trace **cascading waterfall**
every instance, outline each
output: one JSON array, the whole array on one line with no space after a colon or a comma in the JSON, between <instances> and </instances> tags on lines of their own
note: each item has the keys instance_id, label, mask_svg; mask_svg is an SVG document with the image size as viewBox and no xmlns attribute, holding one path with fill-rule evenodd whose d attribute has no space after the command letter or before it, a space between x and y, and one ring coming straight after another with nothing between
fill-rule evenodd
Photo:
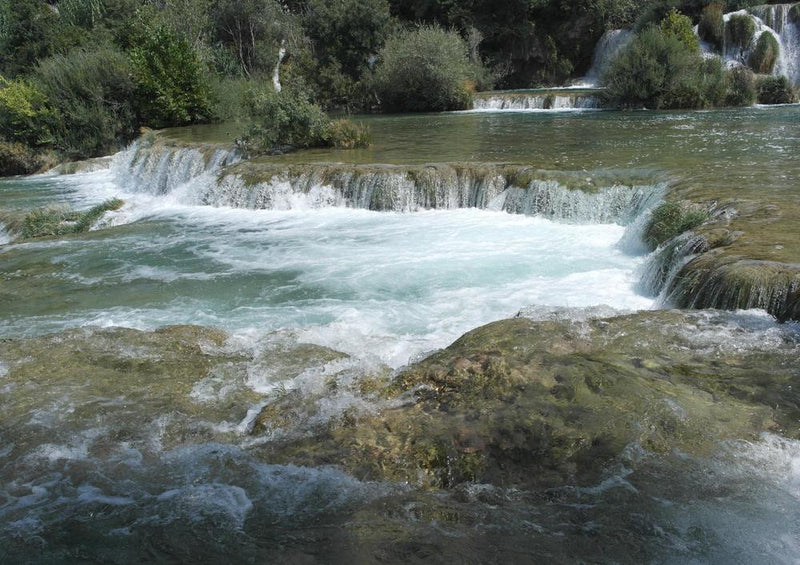
<instances>
[{"instance_id":1,"label":"cascading waterfall","mask_svg":"<svg viewBox=\"0 0 800 565\"><path fill-rule=\"evenodd\" d=\"M730 67L746 64L750 55L762 33L771 33L778 42L780 50L773 74L777 76L786 76L795 85L800 84L800 21L793 21L791 14L794 4L775 4L758 6L725 14L723 17L726 27L733 16L746 16L751 18L755 26L755 33L749 45L743 48L730 42L727 32L721 55L726 64ZM717 54L711 46L703 43L703 48L708 57Z\"/></svg>"},{"instance_id":2,"label":"cascading waterfall","mask_svg":"<svg viewBox=\"0 0 800 565\"><path fill-rule=\"evenodd\" d=\"M119 186L126 191L162 195L170 193L192 180L204 175L214 175L220 168L238 161L239 157L236 151L226 148L210 147L202 151L197 148L185 148L168 146L155 141L144 138L134 142L124 151L115 156L112 166L112 171Z\"/></svg>"},{"instance_id":3,"label":"cascading waterfall","mask_svg":"<svg viewBox=\"0 0 800 565\"><path fill-rule=\"evenodd\" d=\"M597 96L592 93L580 92L572 93L567 90L559 91L516 91L483 93L475 96L473 100L473 110L494 111L505 110L509 111L540 110L580 110L595 109L600 107L600 102Z\"/></svg>"},{"instance_id":4,"label":"cascading waterfall","mask_svg":"<svg viewBox=\"0 0 800 565\"><path fill-rule=\"evenodd\" d=\"M757 6L749 9L751 13L761 20L767 26L774 31L778 39L781 51L776 67L776 74L787 76L795 85L800 84L800 20L794 22L791 13L794 6L798 4L774 4Z\"/></svg>"},{"instance_id":5,"label":"cascading waterfall","mask_svg":"<svg viewBox=\"0 0 800 565\"><path fill-rule=\"evenodd\" d=\"M634 36L633 32L629 30L616 29L605 32L596 45L593 57L592 66L584 78L579 81L579 85L594 86L598 84L603 73L616 55L627 46Z\"/></svg>"},{"instance_id":6,"label":"cascading waterfall","mask_svg":"<svg viewBox=\"0 0 800 565\"><path fill-rule=\"evenodd\" d=\"M414 211L426 209L478 208L527 215L539 215L556 220L579 223L617 223L626 225L650 208L662 197L665 188L664 184L634 185L615 184L590 191L571 189L542 172L523 166L446 164L418 166L388 166L320 165L284 166L249 163L225 169L227 164L237 161L235 154L216 149L208 157L195 149L154 145L134 145L118 157L114 165L119 184L128 192L176 196L185 204L252 209L284 210L338 206L379 211Z\"/></svg>"}]
</instances>

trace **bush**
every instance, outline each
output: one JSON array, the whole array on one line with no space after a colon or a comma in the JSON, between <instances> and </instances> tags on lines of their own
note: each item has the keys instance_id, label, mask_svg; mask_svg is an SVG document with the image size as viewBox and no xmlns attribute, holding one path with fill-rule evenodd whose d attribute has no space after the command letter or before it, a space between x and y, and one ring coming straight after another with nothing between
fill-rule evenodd
<instances>
[{"instance_id":1,"label":"bush","mask_svg":"<svg viewBox=\"0 0 800 565\"><path fill-rule=\"evenodd\" d=\"M760 78L757 82L758 100L759 104L786 104L795 102L796 99L794 90L791 83L787 77L783 76L765 76Z\"/></svg>"},{"instance_id":2,"label":"bush","mask_svg":"<svg viewBox=\"0 0 800 565\"><path fill-rule=\"evenodd\" d=\"M106 201L84 212L76 212L64 207L51 207L34 210L27 214L22 222L21 231L21 238L26 239L53 236L59 236L89 231L106 212L120 209L125 204L122 200L115 198Z\"/></svg>"},{"instance_id":3,"label":"bush","mask_svg":"<svg viewBox=\"0 0 800 565\"><path fill-rule=\"evenodd\" d=\"M435 26L430 27L424 26L412 31L404 31L388 40L379 55L379 64L375 74L375 87L383 109L390 111L439 111L468 109L471 105L471 89L477 73L468 58L467 46L458 34Z\"/></svg>"},{"instance_id":4,"label":"bush","mask_svg":"<svg viewBox=\"0 0 800 565\"><path fill-rule=\"evenodd\" d=\"M361 124L357 124L348 119L338 119L330 122L326 127L324 136L327 144L339 149L350 149L368 147L371 143L371 134L370 130Z\"/></svg>"},{"instance_id":5,"label":"bush","mask_svg":"<svg viewBox=\"0 0 800 565\"><path fill-rule=\"evenodd\" d=\"M800 23L800 4L794 4L790 9L788 16L791 22L796 23Z\"/></svg>"},{"instance_id":6,"label":"bush","mask_svg":"<svg viewBox=\"0 0 800 565\"><path fill-rule=\"evenodd\" d=\"M39 156L28 147L20 143L11 143L0 141L0 176L22 175L35 173L42 167L43 163Z\"/></svg>"},{"instance_id":7,"label":"bush","mask_svg":"<svg viewBox=\"0 0 800 565\"><path fill-rule=\"evenodd\" d=\"M681 41L672 35L663 33L659 28L651 26L638 34L625 49L611 62L600 82L607 87L606 96L610 102L622 107L646 107L652 109L683 108L700 108L722 104L727 88L727 78L721 63L718 59L705 60L698 54L693 52Z\"/></svg>"},{"instance_id":8,"label":"bush","mask_svg":"<svg viewBox=\"0 0 800 565\"><path fill-rule=\"evenodd\" d=\"M305 21L307 31L315 45L314 50L323 67L329 66L335 62L342 73L355 81L367 67L367 57L378 52L386 39L390 28L391 18L388 0L308 0L308 11Z\"/></svg>"},{"instance_id":9,"label":"bush","mask_svg":"<svg viewBox=\"0 0 800 565\"><path fill-rule=\"evenodd\" d=\"M675 237L700 225L708 219L708 211L674 202L665 202L654 209L645 230L644 239L646 244L653 249Z\"/></svg>"},{"instance_id":10,"label":"bush","mask_svg":"<svg viewBox=\"0 0 800 565\"><path fill-rule=\"evenodd\" d=\"M715 3L707 6L703 9L698 26L698 33L701 39L712 45L716 50L721 51L724 45L725 35L724 8L719 4Z\"/></svg>"},{"instance_id":11,"label":"bush","mask_svg":"<svg viewBox=\"0 0 800 565\"><path fill-rule=\"evenodd\" d=\"M13 142L19 142L33 147L48 144L51 140L50 129L53 123L54 115L47 103L47 97L34 86L24 79L10 81L0 76L0 138Z\"/></svg>"},{"instance_id":12,"label":"bush","mask_svg":"<svg viewBox=\"0 0 800 565\"><path fill-rule=\"evenodd\" d=\"M733 69L729 72L729 86L726 98L726 104L730 106L750 106L756 102L757 96L756 82L754 73L750 69L740 66Z\"/></svg>"},{"instance_id":13,"label":"bush","mask_svg":"<svg viewBox=\"0 0 800 565\"><path fill-rule=\"evenodd\" d=\"M326 132L329 121L325 113L304 94L285 89L280 93L270 89L253 92L248 99L248 107L252 122L248 130L239 142L248 153L273 153L281 151L327 145Z\"/></svg>"},{"instance_id":14,"label":"bush","mask_svg":"<svg viewBox=\"0 0 800 565\"><path fill-rule=\"evenodd\" d=\"M763 31L759 37L754 48L749 57L748 64L753 71L760 74L771 74L779 57L780 49L779 43L770 31Z\"/></svg>"},{"instance_id":15,"label":"bush","mask_svg":"<svg viewBox=\"0 0 800 565\"><path fill-rule=\"evenodd\" d=\"M136 83L136 104L142 123L151 127L161 127L183 125L209 119L212 114L210 98L210 90L206 81L203 67L194 49L185 37L181 37L164 25L152 30L144 37L139 45L129 53Z\"/></svg>"},{"instance_id":16,"label":"bush","mask_svg":"<svg viewBox=\"0 0 800 565\"><path fill-rule=\"evenodd\" d=\"M134 84L131 78L132 71L127 56L108 47L94 51L74 50L64 55L57 55L41 62L35 70L33 79L35 84L48 99L56 115L52 132L54 148L67 157L73 159L79 159L107 154L134 137L137 130L137 124L132 104L134 96Z\"/></svg>"},{"instance_id":17,"label":"bush","mask_svg":"<svg viewBox=\"0 0 800 565\"><path fill-rule=\"evenodd\" d=\"M672 9L668 14L661 22L660 26L662 33L673 36L685 44L690 51L696 53L700 51L700 46L699 41L693 30L691 19L677 11L676 9Z\"/></svg>"},{"instance_id":18,"label":"bush","mask_svg":"<svg viewBox=\"0 0 800 565\"><path fill-rule=\"evenodd\" d=\"M755 33L755 23L753 19L750 15L735 14L730 17L727 23L726 32L731 44L743 51L749 47L753 40Z\"/></svg>"}]
</instances>

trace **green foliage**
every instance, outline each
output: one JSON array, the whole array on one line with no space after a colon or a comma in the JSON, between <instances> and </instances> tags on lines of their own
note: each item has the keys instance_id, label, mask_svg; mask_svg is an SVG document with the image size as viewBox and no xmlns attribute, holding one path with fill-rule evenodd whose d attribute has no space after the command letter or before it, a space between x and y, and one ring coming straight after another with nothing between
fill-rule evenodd
<instances>
[{"instance_id":1,"label":"green foliage","mask_svg":"<svg viewBox=\"0 0 800 565\"><path fill-rule=\"evenodd\" d=\"M388 40L379 55L379 64L375 74L375 87L383 109L389 111L438 111L467 109L471 104L471 92L477 72L469 60L466 45L459 35L436 26L424 26L415 30L401 32Z\"/></svg>"},{"instance_id":2,"label":"green foliage","mask_svg":"<svg viewBox=\"0 0 800 565\"><path fill-rule=\"evenodd\" d=\"M28 213L22 221L21 236L24 239L59 236L89 231L106 212L120 209L125 204L122 200L115 198L106 201L84 212L76 212L63 207L50 207L37 209Z\"/></svg>"},{"instance_id":3,"label":"green foliage","mask_svg":"<svg viewBox=\"0 0 800 565\"><path fill-rule=\"evenodd\" d=\"M43 165L41 158L28 147L20 143L0 141L0 176L5 176L31 174L37 172Z\"/></svg>"},{"instance_id":4,"label":"green foliage","mask_svg":"<svg viewBox=\"0 0 800 565\"><path fill-rule=\"evenodd\" d=\"M700 46L699 41L693 30L693 26L690 19L673 8L661 22L660 26L662 33L673 36L685 44L689 51L696 53L700 51Z\"/></svg>"},{"instance_id":5,"label":"green foliage","mask_svg":"<svg viewBox=\"0 0 800 565\"><path fill-rule=\"evenodd\" d=\"M134 84L131 78L131 68L126 56L112 49L105 48L94 51L74 50L65 55L57 55L41 62L34 71L33 82L48 99L55 113L55 121L52 131L54 148L69 158L77 159L103 155L118 148L120 144L132 138L136 131L136 120L132 105L134 94Z\"/></svg>"},{"instance_id":6,"label":"green foliage","mask_svg":"<svg viewBox=\"0 0 800 565\"><path fill-rule=\"evenodd\" d=\"M652 109L685 108L700 108L714 106L722 103L727 89L727 78L720 61L716 59L705 60L673 35L664 33L658 28L651 26L638 34L624 51L610 64L601 81L607 88L607 96L613 104L623 107L646 107Z\"/></svg>"},{"instance_id":7,"label":"green foliage","mask_svg":"<svg viewBox=\"0 0 800 565\"><path fill-rule=\"evenodd\" d=\"M749 57L748 62L749 67L755 72L761 74L771 74L779 57L780 49L778 41L769 31L763 31L759 37Z\"/></svg>"},{"instance_id":8,"label":"green foliage","mask_svg":"<svg viewBox=\"0 0 800 565\"><path fill-rule=\"evenodd\" d=\"M712 45L716 50L721 51L724 44L725 34L724 10L721 4L713 3L704 8L701 14L698 26L698 33L701 39Z\"/></svg>"},{"instance_id":9,"label":"green foliage","mask_svg":"<svg viewBox=\"0 0 800 565\"><path fill-rule=\"evenodd\" d=\"M726 32L731 44L742 50L746 50L752 42L755 34L755 23L752 17L748 15L734 14L729 19L726 26Z\"/></svg>"},{"instance_id":10,"label":"green foliage","mask_svg":"<svg viewBox=\"0 0 800 565\"><path fill-rule=\"evenodd\" d=\"M733 69L729 73L729 87L725 102L731 106L750 106L756 102L757 94L755 75L749 68L739 66Z\"/></svg>"},{"instance_id":11,"label":"green foliage","mask_svg":"<svg viewBox=\"0 0 800 565\"><path fill-rule=\"evenodd\" d=\"M757 82L758 100L759 104L786 104L795 102L797 98L791 83L785 76L764 76L759 78Z\"/></svg>"},{"instance_id":12,"label":"green foliage","mask_svg":"<svg viewBox=\"0 0 800 565\"><path fill-rule=\"evenodd\" d=\"M253 91L248 102L251 125L240 141L243 148L250 154L269 153L326 145L326 131L329 121L325 113L304 94L284 89L280 94L271 89Z\"/></svg>"},{"instance_id":13,"label":"green foliage","mask_svg":"<svg viewBox=\"0 0 800 565\"><path fill-rule=\"evenodd\" d=\"M367 66L367 60L370 55L376 54L387 38L391 25L391 19L388 0L309 0L305 24L308 35L314 43L314 50L323 67L337 62L342 73L354 80L358 79Z\"/></svg>"},{"instance_id":14,"label":"green foliage","mask_svg":"<svg viewBox=\"0 0 800 565\"><path fill-rule=\"evenodd\" d=\"M3 74L13 76L24 73L36 64L37 60L50 55L55 51L57 41L56 34L57 17L47 4L39 0L0 0L0 68Z\"/></svg>"},{"instance_id":15,"label":"green foliage","mask_svg":"<svg viewBox=\"0 0 800 565\"><path fill-rule=\"evenodd\" d=\"M206 120L211 117L210 93L202 65L196 53L185 37L180 37L167 27L163 26L151 30L143 39L140 45L129 52L137 87L137 98L136 105L143 123L152 127L161 127L181 125Z\"/></svg>"},{"instance_id":16,"label":"green foliage","mask_svg":"<svg viewBox=\"0 0 800 565\"><path fill-rule=\"evenodd\" d=\"M651 217L645 230L644 239L648 246L653 249L675 237L700 225L708 219L708 214L706 210L684 205L674 202L665 202L653 210Z\"/></svg>"},{"instance_id":17,"label":"green foliage","mask_svg":"<svg viewBox=\"0 0 800 565\"><path fill-rule=\"evenodd\" d=\"M794 4L790 9L788 16L791 22L796 23L800 23L800 4Z\"/></svg>"},{"instance_id":18,"label":"green foliage","mask_svg":"<svg viewBox=\"0 0 800 565\"><path fill-rule=\"evenodd\" d=\"M330 122L325 129L324 136L327 144L338 149L351 149L367 147L371 144L371 131L362 124L357 124L350 120L344 119L338 119Z\"/></svg>"},{"instance_id":19,"label":"green foliage","mask_svg":"<svg viewBox=\"0 0 800 565\"><path fill-rule=\"evenodd\" d=\"M281 42L287 39L292 32L292 23L280 4L274 0L215 0L211 10L212 37L227 49L237 62L240 72L248 77L263 73L271 73L276 61Z\"/></svg>"},{"instance_id":20,"label":"green foliage","mask_svg":"<svg viewBox=\"0 0 800 565\"><path fill-rule=\"evenodd\" d=\"M28 81L24 79L19 79L12 81L0 76L0 138L8 141L23 143L33 147L46 144L52 140L50 131L54 118L53 112L48 105L47 97Z\"/></svg>"}]
</instances>

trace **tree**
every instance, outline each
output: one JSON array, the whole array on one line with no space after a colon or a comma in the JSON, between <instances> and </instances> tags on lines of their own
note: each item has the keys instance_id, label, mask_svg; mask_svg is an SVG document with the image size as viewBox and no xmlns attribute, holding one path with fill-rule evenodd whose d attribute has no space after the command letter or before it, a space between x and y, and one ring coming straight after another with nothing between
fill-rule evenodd
<instances>
[{"instance_id":1,"label":"tree","mask_svg":"<svg viewBox=\"0 0 800 565\"><path fill-rule=\"evenodd\" d=\"M379 64L375 74L376 89L384 109L395 111L436 111L465 109L471 105L471 87L476 75L475 68L469 61L467 46L458 34L435 26L424 26L415 30L401 32L387 41L379 55Z\"/></svg>"},{"instance_id":2,"label":"tree","mask_svg":"<svg viewBox=\"0 0 800 565\"><path fill-rule=\"evenodd\" d=\"M159 26L148 33L139 45L129 53L137 86L137 106L142 122L152 127L181 125L209 119L212 113L208 87L201 62L188 40L165 26Z\"/></svg>"},{"instance_id":3,"label":"tree","mask_svg":"<svg viewBox=\"0 0 800 565\"><path fill-rule=\"evenodd\" d=\"M228 48L237 61L243 74L248 77L261 73L269 72L273 69L281 43L287 39L290 25L289 17L275 0L215 0L212 10L213 31L215 39Z\"/></svg>"},{"instance_id":4,"label":"tree","mask_svg":"<svg viewBox=\"0 0 800 565\"><path fill-rule=\"evenodd\" d=\"M388 0L310 0L308 7L308 14L305 19L306 28L309 36L314 42L314 50L323 66L338 62L343 73L353 79L358 79L361 73L366 66L368 57L377 53L387 37L390 27L391 19Z\"/></svg>"}]
</instances>

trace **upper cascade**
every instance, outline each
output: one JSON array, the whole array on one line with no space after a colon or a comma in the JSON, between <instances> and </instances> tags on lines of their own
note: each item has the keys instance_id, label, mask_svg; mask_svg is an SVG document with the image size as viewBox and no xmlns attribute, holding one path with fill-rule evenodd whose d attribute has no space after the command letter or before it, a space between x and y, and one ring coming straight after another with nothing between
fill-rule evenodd
<instances>
[{"instance_id":1,"label":"upper cascade","mask_svg":"<svg viewBox=\"0 0 800 565\"><path fill-rule=\"evenodd\" d=\"M237 163L236 154L219 148L205 153L192 147L180 147L138 141L115 158L114 169L118 182L125 191L168 197L183 204L256 209L304 209L337 206L383 211L407 212L428 209L480 208L529 215L539 215L555 220L579 223L616 223L627 225L657 203L666 188L663 184L628 183L588 179L585 172L578 181L566 173L553 173L519 165L489 164L447 164L402 166L330 164L285 165L254 162Z\"/></svg>"},{"instance_id":2,"label":"upper cascade","mask_svg":"<svg viewBox=\"0 0 800 565\"><path fill-rule=\"evenodd\" d=\"M776 74L787 76L795 86L800 84L800 4L790 4L783 4L760 5L749 9L749 12L762 21L765 26L774 31L777 36L781 51L776 68Z\"/></svg>"},{"instance_id":3,"label":"upper cascade","mask_svg":"<svg viewBox=\"0 0 800 565\"><path fill-rule=\"evenodd\" d=\"M726 27L724 42L721 48L721 53L716 52L713 47L705 43L701 43L704 51L709 55L720 54L728 66L746 65L756 47L758 41L762 34L769 33L778 41L779 53L773 72L777 76L785 76L795 85L800 84L800 18L793 16L793 8L799 4L773 4L756 6L748 9L727 13L723 17ZM729 27L729 23L734 16L744 16L752 19L754 26L754 33L748 44L743 46L737 44L731 39Z\"/></svg>"}]
</instances>

